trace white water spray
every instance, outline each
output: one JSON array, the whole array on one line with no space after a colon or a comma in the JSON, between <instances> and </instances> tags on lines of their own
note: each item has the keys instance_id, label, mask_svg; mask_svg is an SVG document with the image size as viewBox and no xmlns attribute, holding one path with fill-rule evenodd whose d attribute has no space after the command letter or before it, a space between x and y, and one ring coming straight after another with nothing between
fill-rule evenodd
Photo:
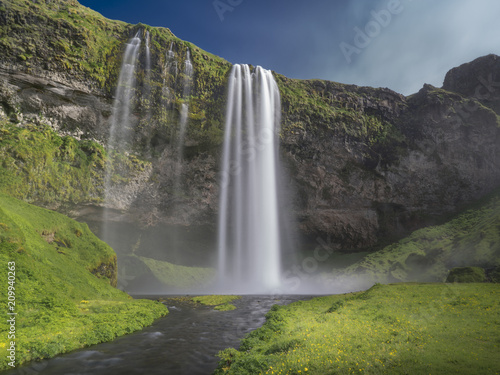
<instances>
[{"instance_id":1,"label":"white water spray","mask_svg":"<svg viewBox=\"0 0 500 375\"><path fill-rule=\"evenodd\" d=\"M147 74L150 75L151 67L150 47L150 36L149 31L146 31L146 70ZM148 75L148 83L149 81L149 77Z\"/></svg>"},{"instance_id":2,"label":"white water spray","mask_svg":"<svg viewBox=\"0 0 500 375\"><path fill-rule=\"evenodd\" d=\"M127 43L121 67L114 101L111 121L110 134L108 142L109 148L114 149L120 148L122 150L128 149L128 145L132 129L130 127L130 118L131 96L135 86L135 71L138 54L141 41L138 33Z\"/></svg>"},{"instance_id":3,"label":"white water spray","mask_svg":"<svg viewBox=\"0 0 500 375\"><path fill-rule=\"evenodd\" d=\"M171 42L169 49L169 51L167 53L167 59L173 59L175 57L175 53L173 51L173 42Z\"/></svg>"},{"instance_id":4,"label":"white water spray","mask_svg":"<svg viewBox=\"0 0 500 375\"><path fill-rule=\"evenodd\" d=\"M184 66L184 73L183 94L182 96L184 101L181 105L181 111L179 123L178 150L178 154L179 160L182 160L182 156L184 147L184 143L188 120L189 104L189 98L191 91L191 83L193 72L193 66L191 60L190 51L188 47Z\"/></svg>"},{"instance_id":5,"label":"white water spray","mask_svg":"<svg viewBox=\"0 0 500 375\"><path fill-rule=\"evenodd\" d=\"M126 45L121 67L113 106L108 144L108 150L119 150L123 152L129 151L133 130L130 123L131 101L133 92L136 86L135 73L136 66L141 40L138 32ZM110 161L108 161L106 166L105 183L105 204L108 206L123 208L128 203L121 197L119 197L120 193L114 190L111 178L113 174ZM108 225L110 221L110 212L107 207L104 212L104 223L103 232L104 240L109 243L113 243L113 234Z\"/></svg>"},{"instance_id":6,"label":"white water spray","mask_svg":"<svg viewBox=\"0 0 500 375\"><path fill-rule=\"evenodd\" d=\"M234 65L230 75L223 150L218 230L218 269L220 288L225 291L256 293L269 293L279 288L281 280L281 259L277 188L278 172L277 136L280 119L280 99L278 87L270 71L257 67L255 73L251 73L248 65Z\"/></svg>"}]
</instances>

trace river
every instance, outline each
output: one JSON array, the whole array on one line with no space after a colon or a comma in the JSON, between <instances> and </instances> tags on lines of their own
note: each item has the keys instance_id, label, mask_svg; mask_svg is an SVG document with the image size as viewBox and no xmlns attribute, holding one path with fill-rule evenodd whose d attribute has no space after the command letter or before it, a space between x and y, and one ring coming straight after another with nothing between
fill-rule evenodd
<instances>
[{"instance_id":1,"label":"river","mask_svg":"<svg viewBox=\"0 0 500 375\"><path fill-rule=\"evenodd\" d=\"M31 363L14 370L8 371L4 375L32 375L36 374L65 375L126 375L131 374L166 375L182 375L211 374L217 366L218 359L215 354L228 347L238 347L240 339L249 332L263 325L266 314L274 304L286 304L303 299L308 299L308 296L257 296L245 295L240 299L232 302L238 309L231 311L216 311L212 307L195 304L184 300L165 297L165 303L169 309L169 315L158 320L152 325L138 332L120 337L111 342L96 345L36 363ZM135 297L156 299L160 296L136 296Z\"/></svg>"}]
</instances>

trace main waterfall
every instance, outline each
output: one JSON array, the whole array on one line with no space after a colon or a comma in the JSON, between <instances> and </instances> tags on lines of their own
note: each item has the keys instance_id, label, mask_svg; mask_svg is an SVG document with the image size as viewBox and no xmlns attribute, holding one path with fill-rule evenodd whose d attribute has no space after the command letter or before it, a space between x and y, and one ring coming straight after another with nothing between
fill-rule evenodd
<instances>
[{"instance_id":1,"label":"main waterfall","mask_svg":"<svg viewBox=\"0 0 500 375\"><path fill-rule=\"evenodd\" d=\"M218 269L220 289L252 293L268 293L280 288L281 269L280 230L278 208L277 181L278 163L278 136L280 117L280 99L278 87L271 72L258 66L253 74L248 65L234 65L230 74L223 149L218 231Z\"/></svg>"}]
</instances>

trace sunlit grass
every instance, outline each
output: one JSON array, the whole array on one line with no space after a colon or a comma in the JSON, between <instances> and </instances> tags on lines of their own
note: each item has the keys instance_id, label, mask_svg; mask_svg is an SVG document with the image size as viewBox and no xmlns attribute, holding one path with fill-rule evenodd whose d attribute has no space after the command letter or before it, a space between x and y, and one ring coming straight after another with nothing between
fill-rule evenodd
<instances>
[{"instance_id":1,"label":"sunlit grass","mask_svg":"<svg viewBox=\"0 0 500 375\"><path fill-rule=\"evenodd\" d=\"M239 350L228 349L218 354L222 358L217 374L251 374L255 373L272 374L437 374L458 373L477 374L494 373L500 371L499 347L500 343L500 286L496 284L394 284L385 286L377 285L367 292L318 298L281 307L275 306L267 316L267 323L261 328L251 333L243 342Z\"/></svg>"}]
</instances>

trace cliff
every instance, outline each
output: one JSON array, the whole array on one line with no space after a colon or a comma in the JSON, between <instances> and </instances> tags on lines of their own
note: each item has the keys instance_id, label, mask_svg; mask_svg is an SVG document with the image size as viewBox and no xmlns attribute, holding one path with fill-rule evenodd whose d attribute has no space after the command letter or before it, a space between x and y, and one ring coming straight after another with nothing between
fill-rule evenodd
<instances>
[{"instance_id":1,"label":"cliff","mask_svg":"<svg viewBox=\"0 0 500 375\"><path fill-rule=\"evenodd\" d=\"M175 250L179 236L185 239L180 258L197 254L201 264L208 262L213 245L218 205L218 174L223 131L227 77L231 66L228 62L176 37L168 29L111 21L71 0L1 0L0 5L0 100L4 122L2 142L3 174L11 177L0 184L3 191L31 202L57 209L89 223L95 231L99 230L99 211L103 201L103 162L114 157L117 184L112 219L128 231L114 246L118 252L131 253L135 245L141 255L170 260L169 256L155 249L165 245ZM459 211L464 204L478 199L500 185L500 69L497 56L489 55L450 71L442 89L426 85L416 94L406 97L388 89L363 87L318 80L294 80L275 73L282 99L281 158L284 167L282 193L290 196L293 203L290 210L296 220L301 243L306 247L319 237L345 251L371 250L400 238L414 229L440 221L444 216ZM121 155L104 149L108 139L114 92L125 44L137 31L144 39L147 31L150 36L152 72L147 78L143 44L139 60L132 115L134 130L133 149ZM69 164L86 172L86 177L72 177L63 183L50 183L51 177L40 178L45 166L38 158L29 165L18 158L13 134L18 134L7 122L28 131L22 136L27 141L44 131L53 134L52 139L73 139L75 153ZM194 70L183 159L176 156L184 77L181 67L189 47ZM48 160L59 163L68 154L63 146L49 142L54 152ZM39 181L36 190L25 182ZM90 185L82 190L82 181L90 181ZM170 47L174 53L174 58L167 57Z\"/></svg>"}]
</instances>

